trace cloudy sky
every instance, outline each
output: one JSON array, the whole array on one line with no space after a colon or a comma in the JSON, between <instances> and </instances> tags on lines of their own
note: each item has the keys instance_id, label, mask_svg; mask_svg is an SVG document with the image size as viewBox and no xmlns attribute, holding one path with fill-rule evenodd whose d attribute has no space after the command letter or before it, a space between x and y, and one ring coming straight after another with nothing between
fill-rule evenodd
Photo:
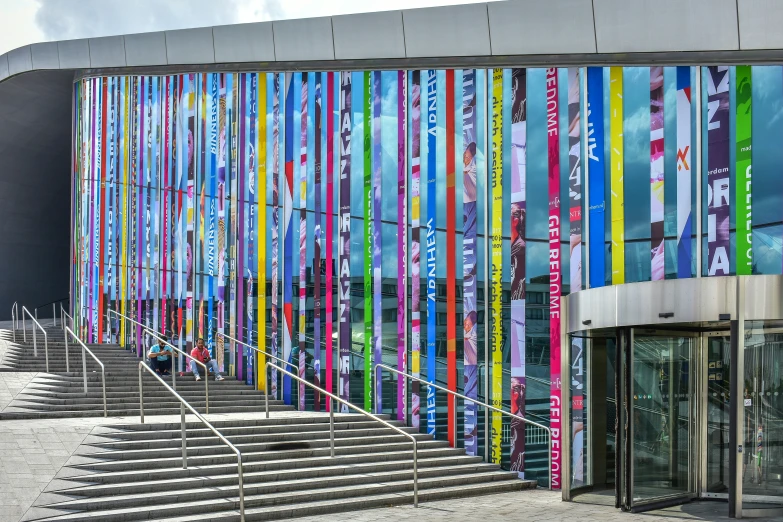
<instances>
[{"instance_id":1,"label":"cloudy sky","mask_svg":"<svg viewBox=\"0 0 783 522\"><path fill-rule=\"evenodd\" d=\"M225 0L0 0L0 53L31 43L52 40L70 39L234 23L309 17L443 5L474 3L480 0Z\"/></svg>"}]
</instances>

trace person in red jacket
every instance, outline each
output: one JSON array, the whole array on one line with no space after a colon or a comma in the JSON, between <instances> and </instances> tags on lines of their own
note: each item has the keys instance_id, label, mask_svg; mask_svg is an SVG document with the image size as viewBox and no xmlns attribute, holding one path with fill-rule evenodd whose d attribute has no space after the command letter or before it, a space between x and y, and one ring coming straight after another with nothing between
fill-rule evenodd
<instances>
[{"instance_id":1,"label":"person in red jacket","mask_svg":"<svg viewBox=\"0 0 783 522\"><path fill-rule=\"evenodd\" d=\"M214 359L211 359L209 351L205 346L203 338L199 338L196 345L191 352L191 356L200 362L206 365L208 371L211 370L215 376L215 381L220 381L224 380L219 371L217 363ZM195 377L196 382L201 380L199 373L199 365L191 362L191 369Z\"/></svg>"}]
</instances>

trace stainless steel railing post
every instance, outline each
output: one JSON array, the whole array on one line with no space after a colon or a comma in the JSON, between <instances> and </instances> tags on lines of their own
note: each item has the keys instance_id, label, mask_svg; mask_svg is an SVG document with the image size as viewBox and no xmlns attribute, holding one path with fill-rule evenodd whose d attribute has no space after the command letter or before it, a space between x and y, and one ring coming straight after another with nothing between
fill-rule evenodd
<instances>
[{"instance_id":1,"label":"stainless steel railing post","mask_svg":"<svg viewBox=\"0 0 783 522\"><path fill-rule=\"evenodd\" d=\"M335 441L334 418L334 411L332 407L332 399L330 398L328 399L329 403L330 427L330 456L333 457L335 456Z\"/></svg>"},{"instance_id":2,"label":"stainless steel railing post","mask_svg":"<svg viewBox=\"0 0 783 522\"><path fill-rule=\"evenodd\" d=\"M519 420L526 424L530 424L546 431L548 435L549 478L549 489L552 490L552 432L550 428L538 423L532 421L522 416L505 411L501 409L479 401L470 398L456 392L429 382L409 374L405 373L383 364L375 364L376 374L375 378L379 379L378 368L385 370L398 375L408 380L416 381L420 383L452 395L454 401L453 406L456 413L456 398L460 398L471 403ZM456 422L455 427L454 438L456 448Z\"/></svg>"},{"instance_id":3,"label":"stainless steel railing post","mask_svg":"<svg viewBox=\"0 0 783 522\"><path fill-rule=\"evenodd\" d=\"M416 437L412 435L408 432L390 423L371 413L366 411L343 399L309 382L297 375L282 368L277 366L271 362L267 362L266 367L264 371L268 373L270 367L274 367L277 371L306 386L317 390L329 399L341 404L365 416L370 418L410 439L413 445L413 472L414 506L418 508L418 473L417 442Z\"/></svg>"},{"instance_id":4,"label":"stainless steel railing post","mask_svg":"<svg viewBox=\"0 0 783 522\"><path fill-rule=\"evenodd\" d=\"M142 368L143 362L139 361L139 389L140 395L139 393L140 407L140 423L144 424L144 414L143 391L143 387Z\"/></svg>"},{"instance_id":5,"label":"stainless steel railing post","mask_svg":"<svg viewBox=\"0 0 783 522\"><path fill-rule=\"evenodd\" d=\"M108 417L107 406L106 386L105 369L103 365L101 363L102 385L102 390L104 406L104 417Z\"/></svg>"},{"instance_id":6,"label":"stainless steel railing post","mask_svg":"<svg viewBox=\"0 0 783 522\"><path fill-rule=\"evenodd\" d=\"M185 407L182 402L180 403L181 423L182 452L182 465L183 469L187 469L187 452L186 429Z\"/></svg>"},{"instance_id":7,"label":"stainless steel railing post","mask_svg":"<svg viewBox=\"0 0 783 522\"><path fill-rule=\"evenodd\" d=\"M66 334L64 337L65 341L65 345L66 365L66 372L70 374L69 363L69 350L68 337Z\"/></svg>"},{"instance_id":8,"label":"stainless steel railing post","mask_svg":"<svg viewBox=\"0 0 783 522\"><path fill-rule=\"evenodd\" d=\"M86 365L86 355L85 350L86 349L82 348L82 362L84 390L84 392L85 396L88 392L88 383Z\"/></svg>"},{"instance_id":9,"label":"stainless steel railing post","mask_svg":"<svg viewBox=\"0 0 783 522\"><path fill-rule=\"evenodd\" d=\"M237 463L239 494L239 502L240 520L244 522L245 518L244 490L243 469L243 465L241 452L199 413L159 376L148 367L143 361L139 361L141 419L143 424L143 392L141 376L143 369L147 371L156 379L180 402L182 408L186 408L216 436L236 454L237 458ZM185 418L184 413L182 413L181 421L183 426L183 445L186 439L184 430L186 429ZM182 465L186 467L186 454L184 454L185 458Z\"/></svg>"}]
</instances>

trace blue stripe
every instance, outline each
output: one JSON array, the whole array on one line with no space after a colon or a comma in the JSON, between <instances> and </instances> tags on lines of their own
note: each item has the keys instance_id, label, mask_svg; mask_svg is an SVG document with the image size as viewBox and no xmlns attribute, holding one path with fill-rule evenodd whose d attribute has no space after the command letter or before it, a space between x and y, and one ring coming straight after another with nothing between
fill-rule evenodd
<instances>
[{"instance_id":1,"label":"blue stripe","mask_svg":"<svg viewBox=\"0 0 783 522\"><path fill-rule=\"evenodd\" d=\"M436 292L437 281L436 272L436 251L435 246L437 214L437 194L436 190L437 162L437 70L427 70L427 94L426 98L427 110L427 219L426 246L427 296L427 377L428 381L434 384L436 379L436 332L437 299ZM427 430L429 434L435 436L436 405L434 388L428 386L427 397Z\"/></svg>"},{"instance_id":2,"label":"blue stripe","mask_svg":"<svg viewBox=\"0 0 783 522\"><path fill-rule=\"evenodd\" d=\"M589 171L589 216L590 220L589 233L589 249L588 253L590 262L589 280L591 288L605 286L605 175L604 152L604 118L603 68L590 66L587 70L588 96L588 146L587 150Z\"/></svg>"}]
</instances>

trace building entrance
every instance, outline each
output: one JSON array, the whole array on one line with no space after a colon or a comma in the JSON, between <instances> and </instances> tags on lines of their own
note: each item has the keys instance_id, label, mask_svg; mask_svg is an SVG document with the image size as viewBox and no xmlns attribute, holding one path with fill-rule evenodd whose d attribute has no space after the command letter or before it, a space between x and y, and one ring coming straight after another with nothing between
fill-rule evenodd
<instances>
[{"instance_id":1,"label":"building entrance","mask_svg":"<svg viewBox=\"0 0 783 522\"><path fill-rule=\"evenodd\" d=\"M569 336L571 375L569 428L572 460L564 498L578 502L612 504L623 510L643 511L702 498L726 499L728 513L746 518L781 513L783 497L783 328L764 322L745 322L741 331L735 321L708 325L674 325L668 329L639 327L597 331ZM740 330L743 342L737 343Z\"/></svg>"}]
</instances>

